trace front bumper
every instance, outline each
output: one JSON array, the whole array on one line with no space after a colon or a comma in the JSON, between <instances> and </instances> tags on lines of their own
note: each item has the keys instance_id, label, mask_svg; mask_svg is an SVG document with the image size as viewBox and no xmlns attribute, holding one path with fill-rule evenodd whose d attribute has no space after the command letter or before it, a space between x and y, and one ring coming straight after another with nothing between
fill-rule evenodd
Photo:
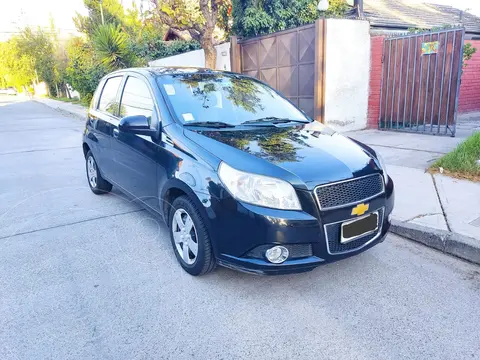
<instances>
[{"instance_id":1,"label":"front bumper","mask_svg":"<svg viewBox=\"0 0 480 360\"><path fill-rule=\"evenodd\" d=\"M383 241L390 227L389 216L393 209L394 201L394 186L391 179L385 188L385 192L377 197L368 201L371 211L383 209L381 224L377 232L347 251L333 251L328 245L326 226L354 218L351 214L352 207L341 208L327 211L320 211L316 205L314 198L310 192L302 192L298 194L301 202L303 211L288 211L269 209L237 202L232 199L221 204L216 204L216 224L212 224L215 231L215 252L219 264L226 267L250 273L277 275L309 271L320 265L340 260L360 253ZM281 264L272 264L261 256L251 257L252 250L260 246L271 245L298 245L308 243L311 248L311 253L307 256L287 260Z\"/></svg>"}]
</instances>

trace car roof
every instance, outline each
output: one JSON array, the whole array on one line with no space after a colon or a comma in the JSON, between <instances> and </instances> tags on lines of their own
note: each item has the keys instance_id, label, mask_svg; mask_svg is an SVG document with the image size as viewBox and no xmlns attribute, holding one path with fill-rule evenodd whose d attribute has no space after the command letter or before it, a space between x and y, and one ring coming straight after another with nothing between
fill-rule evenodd
<instances>
[{"instance_id":1,"label":"car roof","mask_svg":"<svg viewBox=\"0 0 480 360\"><path fill-rule=\"evenodd\" d=\"M237 76L242 74L233 73L233 72L217 70L213 70L208 68L196 67L181 67L170 66L166 67L154 67L130 68L118 70L107 75L110 76L115 74L119 74L127 72L135 72L147 76L152 76L156 77L160 76L178 74L189 74L193 73L204 74L216 74L237 75Z\"/></svg>"}]
</instances>

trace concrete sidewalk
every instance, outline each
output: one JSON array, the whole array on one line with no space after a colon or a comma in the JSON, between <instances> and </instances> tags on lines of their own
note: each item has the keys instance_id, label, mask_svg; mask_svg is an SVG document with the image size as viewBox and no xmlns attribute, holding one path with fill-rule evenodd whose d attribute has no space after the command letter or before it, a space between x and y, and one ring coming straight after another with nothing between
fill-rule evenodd
<instances>
[{"instance_id":1,"label":"concrete sidewalk","mask_svg":"<svg viewBox=\"0 0 480 360\"><path fill-rule=\"evenodd\" d=\"M390 175L395 182L396 192L392 231L396 233L440 250L480 264L480 184L464 180L455 179L439 174L431 174L425 171L435 160L452 150L480 125L480 116L466 124L456 138L417 134L371 130L351 132L344 134L369 145L384 157Z\"/></svg>"},{"instance_id":2,"label":"concrete sidewalk","mask_svg":"<svg viewBox=\"0 0 480 360\"><path fill-rule=\"evenodd\" d=\"M85 121L87 114L88 110L85 106L52 99L48 98L34 97L34 101L41 103L63 113L68 115L72 115Z\"/></svg>"}]
</instances>

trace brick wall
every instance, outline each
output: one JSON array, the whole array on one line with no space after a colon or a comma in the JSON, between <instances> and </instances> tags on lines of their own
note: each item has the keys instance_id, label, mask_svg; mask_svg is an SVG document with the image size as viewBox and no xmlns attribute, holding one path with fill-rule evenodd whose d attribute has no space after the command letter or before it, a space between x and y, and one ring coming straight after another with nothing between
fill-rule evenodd
<instances>
[{"instance_id":1,"label":"brick wall","mask_svg":"<svg viewBox=\"0 0 480 360\"><path fill-rule=\"evenodd\" d=\"M461 79L460 94L458 102L458 113L464 113L476 111L480 111L480 40L466 40L465 43L471 43L477 50L471 59L466 63L468 64L464 69L463 74Z\"/></svg>"},{"instance_id":2,"label":"brick wall","mask_svg":"<svg viewBox=\"0 0 480 360\"><path fill-rule=\"evenodd\" d=\"M384 36L372 36L371 41L370 78L369 83L369 92L368 105L367 126L369 128L378 128L378 123L380 107L381 78L382 76L382 66L381 59L382 61L383 44Z\"/></svg>"}]
</instances>

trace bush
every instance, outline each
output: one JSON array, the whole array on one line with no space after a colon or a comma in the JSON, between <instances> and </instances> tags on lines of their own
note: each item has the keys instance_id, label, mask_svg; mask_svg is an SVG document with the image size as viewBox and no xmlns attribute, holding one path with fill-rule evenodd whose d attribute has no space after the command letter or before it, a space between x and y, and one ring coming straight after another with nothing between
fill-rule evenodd
<instances>
[{"instance_id":1,"label":"bush","mask_svg":"<svg viewBox=\"0 0 480 360\"><path fill-rule=\"evenodd\" d=\"M129 38L127 34L121 30L120 26L116 26L111 24L106 24L104 25L100 25L95 31L92 39L94 50L104 66L108 69L113 71L118 69L130 67L135 64L135 57L128 45Z\"/></svg>"},{"instance_id":2,"label":"bush","mask_svg":"<svg viewBox=\"0 0 480 360\"><path fill-rule=\"evenodd\" d=\"M294 1L278 0L265 0L261 1L251 0L232 0L232 11L233 21L232 32L236 35L246 37L251 37L296 27L315 22L320 16L331 17L342 17L350 8L344 0L329 0L329 10L320 13L317 9L318 0L298 0Z\"/></svg>"},{"instance_id":3,"label":"bush","mask_svg":"<svg viewBox=\"0 0 480 360\"><path fill-rule=\"evenodd\" d=\"M77 37L72 39L67 46L67 52L69 60L66 70L65 79L72 87L80 93L82 100L87 99L92 96L100 80L108 71L96 58L92 47L81 38Z\"/></svg>"},{"instance_id":4,"label":"bush","mask_svg":"<svg viewBox=\"0 0 480 360\"><path fill-rule=\"evenodd\" d=\"M143 60L143 65L146 65L150 61L183 53L201 48L200 44L196 41L163 41L163 35L159 33L155 35L144 33L140 38L130 43L130 49L135 56Z\"/></svg>"}]
</instances>

